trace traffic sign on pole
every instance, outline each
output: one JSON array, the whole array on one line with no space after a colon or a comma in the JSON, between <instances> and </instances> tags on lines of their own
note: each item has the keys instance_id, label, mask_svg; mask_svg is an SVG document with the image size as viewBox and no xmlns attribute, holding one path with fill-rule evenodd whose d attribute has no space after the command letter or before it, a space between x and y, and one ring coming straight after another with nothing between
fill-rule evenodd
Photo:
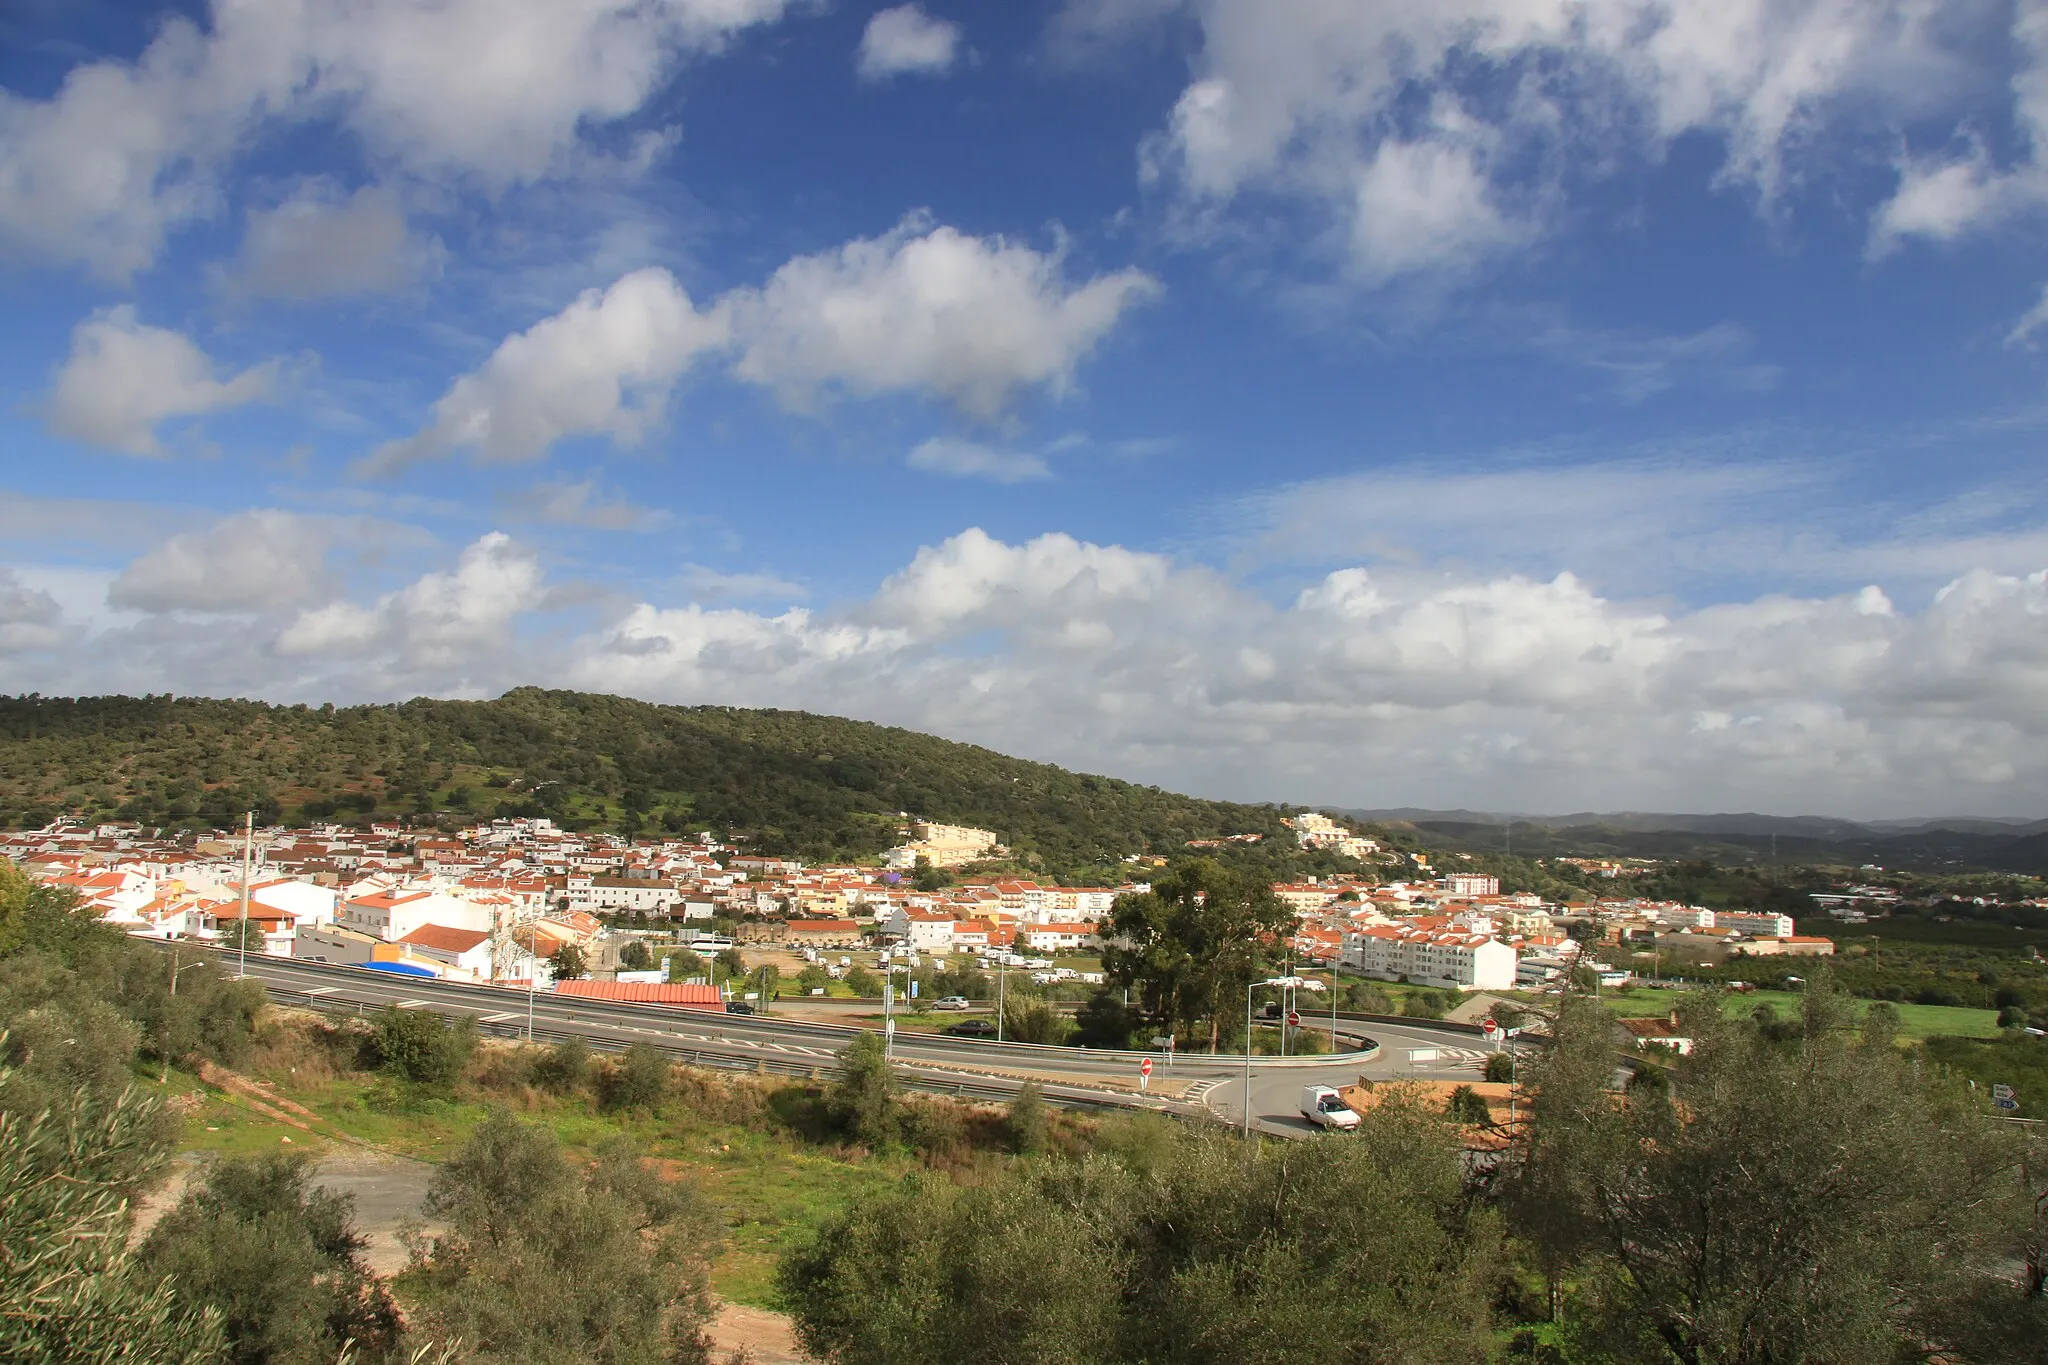
<instances>
[{"instance_id":1,"label":"traffic sign on pole","mask_svg":"<svg viewBox=\"0 0 2048 1365\"><path fill-rule=\"evenodd\" d=\"M1149 1057L1141 1060L1140 1068L1141 1078L1141 1090L1149 1090L1149 1078L1153 1070L1153 1062Z\"/></svg>"},{"instance_id":2,"label":"traffic sign on pole","mask_svg":"<svg viewBox=\"0 0 2048 1365\"><path fill-rule=\"evenodd\" d=\"M1301 1023L1301 1017L1298 1010L1289 1010L1287 1021L1290 1027L1300 1027Z\"/></svg>"},{"instance_id":3,"label":"traffic sign on pole","mask_svg":"<svg viewBox=\"0 0 2048 1365\"><path fill-rule=\"evenodd\" d=\"M2011 1086L2006 1084L1993 1084L1992 1089L1993 1098L2001 1100L2015 1098L2014 1092Z\"/></svg>"}]
</instances>

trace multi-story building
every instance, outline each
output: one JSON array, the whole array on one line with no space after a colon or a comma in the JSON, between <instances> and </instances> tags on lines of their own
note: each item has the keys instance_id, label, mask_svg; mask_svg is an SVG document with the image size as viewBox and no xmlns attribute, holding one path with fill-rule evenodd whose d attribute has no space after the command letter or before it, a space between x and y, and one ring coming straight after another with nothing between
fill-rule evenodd
<instances>
[{"instance_id":1,"label":"multi-story building","mask_svg":"<svg viewBox=\"0 0 2048 1365\"><path fill-rule=\"evenodd\" d=\"M1751 911L1723 911L1713 914L1712 926L1732 930L1751 938L1790 938L1795 932L1794 917L1773 912Z\"/></svg>"},{"instance_id":2,"label":"multi-story building","mask_svg":"<svg viewBox=\"0 0 2048 1365\"><path fill-rule=\"evenodd\" d=\"M1364 975L1462 990L1507 990L1516 986L1517 953L1513 947L1488 934L1474 932L1439 919L1417 919L1384 924L1365 924L1346 930L1341 964Z\"/></svg>"}]
</instances>

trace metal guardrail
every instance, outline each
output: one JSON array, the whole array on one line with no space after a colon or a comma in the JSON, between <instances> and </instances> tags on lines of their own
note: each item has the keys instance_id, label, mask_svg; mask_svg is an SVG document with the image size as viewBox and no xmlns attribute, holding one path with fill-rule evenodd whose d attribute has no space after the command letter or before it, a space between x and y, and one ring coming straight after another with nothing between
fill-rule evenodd
<instances>
[{"instance_id":1,"label":"metal guardrail","mask_svg":"<svg viewBox=\"0 0 2048 1365\"><path fill-rule=\"evenodd\" d=\"M834 1063L765 1056L750 1057L643 1038L628 1041L538 1026L529 1030L523 1022L506 1020L492 1022L474 1014L480 1032L496 1037L553 1044L578 1039L597 1052L623 1052L634 1042L646 1042L678 1063L702 1069L757 1075L781 1075L821 1082L836 1076L840 1068ZM919 1092L968 1099L1006 1101L1014 1097L1023 1082L1008 1085L966 1078L956 1081L912 1074L897 1077L900 1085ZM267 993L276 1003L326 1014L362 1017L385 1007L360 1000L349 1001L265 983ZM1133 1097L1105 1094L1099 1097L1041 1092L1046 1103L1059 1107L1086 1110L1153 1108Z\"/></svg>"},{"instance_id":2,"label":"metal guardrail","mask_svg":"<svg viewBox=\"0 0 2048 1365\"><path fill-rule=\"evenodd\" d=\"M547 993L543 998L569 1004L582 1013L644 1023L650 1018L715 1018L732 1033L769 1033L806 1035L834 1046L870 1029L857 1026L759 1016L735 1016L678 1007L584 997L560 997ZM1071 1056L1095 1064L1123 1063L1134 1069L1146 1058L1157 1062L1168 1055L1162 1050L1078 1049L1066 1046L1005 1041L956 1039L942 1034L898 1033L898 1046L936 1047L988 1062L1007 1055L1022 1064L1049 1056ZM316 964L268 956L251 959L251 965L278 971L297 971L331 980L377 980L382 985L440 999L453 1008L475 1013L478 1002L467 997L475 991L504 1002L524 1001L527 992L490 986L392 975L366 974L366 969L338 964ZM1366 1037L1367 1047L1352 1052L1280 1057L1264 1055L1253 1058L1254 1070L1289 1070L1323 1066L1353 1066L1373 1062L1382 1050L1376 1041ZM1238 1054L1178 1053L1175 1062L1207 1071L1236 1074L1244 1059ZM1442 1027L1437 1021L1402 1020L1404 1024ZM219 952L225 962L233 958L232 950L202 944Z\"/></svg>"}]
</instances>

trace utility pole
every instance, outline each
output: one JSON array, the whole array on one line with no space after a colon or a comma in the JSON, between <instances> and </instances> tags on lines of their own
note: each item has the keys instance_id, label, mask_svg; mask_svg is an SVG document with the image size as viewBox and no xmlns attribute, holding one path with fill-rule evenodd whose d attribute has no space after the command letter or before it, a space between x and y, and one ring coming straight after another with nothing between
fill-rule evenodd
<instances>
[{"instance_id":1,"label":"utility pole","mask_svg":"<svg viewBox=\"0 0 2048 1365\"><path fill-rule=\"evenodd\" d=\"M997 1014L997 1042L1003 1042L1006 1010L1006 982L1007 960L1010 950L1006 947L1003 954L999 959L999 994Z\"/></svg>"},{"instance_id":2,"label":"utility pole","mask_svg":"<svg viewBox=\"0 0 2048 1365\"><path fill-rule=\"evenodd\" d=\"M250 883L252 875L253 828L253 810L245 813L245 836L242 865L242 879L240 903L241 914L239 927L240 951L238 970L238 980L246 977L246 957L250 903Z\"/></svg>"},{"instance_id":3,"label":"utility pole","mask_svg":"<svg viewBox=\"0 0 2048 1365\"><path fill-rule=\"evenodd\" d=\"M1341 945L1337 956L1333 956L1330 969L1331 1022L1330 1027L1330 1047L1333 1054L1338 1051L1337 1039L1338 979L1337 968L1338 958L1341 954Z\"/></svg>"},{"instance_id":4,"label":"utility pole","mask_svg":"<svg viewBox=\"0 0 2048 1365\"><path fill-rule=\"evenodd\" d=\"M540 966L540 957L538 951L538 930L529 924L529 962L528 979L529 983L526 1040L530 1046L534 1040L534 1024L535 996L537 988L537 977ZM514 941L516 947L516 935Z\"/></svg>"},{"instance_id":5,"label":"utility pole","mask_svg":"<svg viewBox=\"0 0 2048 1365\"><path fill-rule=\"evenodd\" d=\"M1280 1055L1284 1057L1288 1054L1288 1030L1290 1017L1294 1011L1293 967L1290 960L1287 966L1287 977L1290 984L1283 988L1282 1009L1280 1021Z\"/></svg>"}]
</instances>

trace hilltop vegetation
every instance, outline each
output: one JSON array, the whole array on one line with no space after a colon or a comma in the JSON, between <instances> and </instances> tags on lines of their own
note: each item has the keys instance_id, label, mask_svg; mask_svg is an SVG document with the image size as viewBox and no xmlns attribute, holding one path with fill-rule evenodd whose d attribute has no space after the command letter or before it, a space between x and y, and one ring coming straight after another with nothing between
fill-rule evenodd
<instances>
[{"instance_id":1,"label":"hilltop vegetation","mask_svg":"<svg viewBox=\"0 0 2048 1365\"><path fill-rule=\"evenodd\" d=\"M1025 867L1051 875L1104 875L1125 853L1180 853L1187 841L1254 832L1289 844L1281 807L1199 800L1107 777L1081 774L902 729L801 712L656 705L610 696L521 688L489 702L415 700L401 704L335 708L170 696L0 699L0 824L34 826L65 813L162 825L228 826L253 807L263 821L370 817L466 820L497 815L545 815L572 827L604 826L636 833L711 831L754 850L816 859L870 857L899 841L900 812L996 830Z\"/></svg>"}]
</instances>

